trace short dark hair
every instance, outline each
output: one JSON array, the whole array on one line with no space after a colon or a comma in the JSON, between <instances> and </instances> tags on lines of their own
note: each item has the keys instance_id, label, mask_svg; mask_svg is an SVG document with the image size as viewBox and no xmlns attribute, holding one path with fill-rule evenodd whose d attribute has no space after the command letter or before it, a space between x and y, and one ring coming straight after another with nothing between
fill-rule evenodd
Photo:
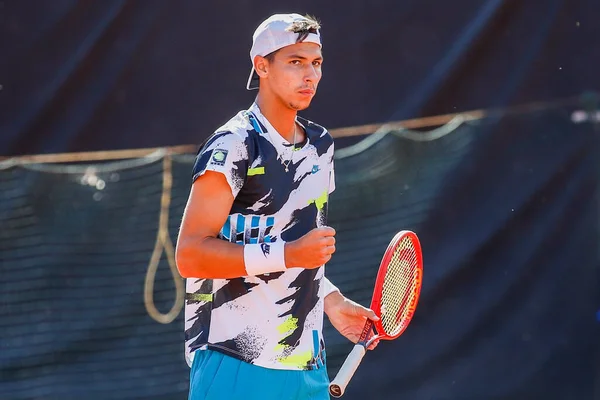
<instances>
[{"instance_id":1,"label":"short dark hair","mask_svg":"<svg viewBox=\"0 0 600 400\"><path fill-rule=\"evenodd\" d=\"M321 27L321 25L317 18L308 14L304 16L304 20L297 21L292 23L286 30L299 34L296 43L303 42L310 33L316 33ZM276 54L279 50L276 50L263 57L269 62L272 63Z\"/></svg>"},{"instance_id":2,"label":"short dark hair","mask_svg":"<svg viewBox=\"0 0 600 400\"><path fill-rule=\"evenodd\" d=\"M274 60L276 53L280 50L276 50L270 53L263 57L270 63L272 63Z\"/></svg>"}]
</instances>

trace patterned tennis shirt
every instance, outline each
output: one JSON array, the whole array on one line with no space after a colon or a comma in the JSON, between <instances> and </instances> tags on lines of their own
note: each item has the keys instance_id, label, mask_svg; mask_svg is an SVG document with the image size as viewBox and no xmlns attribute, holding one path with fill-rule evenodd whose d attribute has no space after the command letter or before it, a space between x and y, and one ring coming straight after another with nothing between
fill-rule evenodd
<instances>
[{"instance_id":1,"label":"patterned tennis shirt","mask_svg":"<svg viewBox=\"0 0 600 400\"><path fill-rule=\"evenodd\" d=\"M332 136L323 127L297 116L297 121L305 130L307 139L295 147L278 134L254 102L248 110L241 111L213 134L198 153L193 170L193 181L207 171L217 171L225 176L234 197L232 208L219 234L219 239L239 244L269 243L280 240L293 241L326 222L325 207L329 194L335 189L333 164L334 144ZM195 351L207 349L218 351L253 364L274 369L303 370L311 369L320 363L324 344L322 333L323 322L324 266L315 269L291 268L281 272L230 279L187 279L185 313L185 350L187 363L191 365Z\"/></svg>"}]
</instances>

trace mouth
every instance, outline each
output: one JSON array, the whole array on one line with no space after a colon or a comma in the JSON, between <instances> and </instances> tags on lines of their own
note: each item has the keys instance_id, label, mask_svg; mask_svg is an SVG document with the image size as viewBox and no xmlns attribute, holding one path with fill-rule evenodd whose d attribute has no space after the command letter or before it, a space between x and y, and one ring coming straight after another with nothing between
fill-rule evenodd
<instances>
[{"instance_id":1,"label":"mouth","mask_svg":"<svg viewBox=\"0 0 600 400\"><path fill-rule=\"evenodd\" d=\"M304 90L300 90L299 93L305 96L313 96L315 94L315 90L311 89L302 89Z\"/></svg>"}]
</instances>

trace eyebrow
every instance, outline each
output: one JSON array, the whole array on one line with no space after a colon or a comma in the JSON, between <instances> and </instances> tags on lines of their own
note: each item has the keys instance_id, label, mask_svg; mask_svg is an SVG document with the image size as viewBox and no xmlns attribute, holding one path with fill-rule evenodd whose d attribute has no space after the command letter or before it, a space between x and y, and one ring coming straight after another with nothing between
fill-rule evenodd
<instances>
[{"instance_id":1,"label":"eyebrow","mask_svg":"<svg viewBox=\"0 0 600 400\"><path fill-rule=\"evenodd\" d=\"M306 60L309 58L298 54L292 54L287 57L289 59L297 59ZM322 61L323 59L323 57L322 56L318 56L313 59L313 61Z\"/></svg>"}]
</instances>

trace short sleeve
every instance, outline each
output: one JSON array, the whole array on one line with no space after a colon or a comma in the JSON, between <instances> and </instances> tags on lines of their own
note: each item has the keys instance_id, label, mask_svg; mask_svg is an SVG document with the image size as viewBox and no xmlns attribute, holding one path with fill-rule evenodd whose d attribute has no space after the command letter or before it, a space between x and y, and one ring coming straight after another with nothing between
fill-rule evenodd
<instances>
[{"instance_id":1,"label":"short sleeve","mask_svg":"<svg viewBox=\"0 0 600 400\"><path fill-rule=\"evenodd\" d=\"M232 191L233 197L236 197L243 185L246 179L248 164L248 153L246 144L243 138L236 134L231 132L223 132L214 135L199 152L196 158L193 169L193 182L201 176L207 171L211 171L218 172L224 175Z\"/></svg>"}]
</instances>

